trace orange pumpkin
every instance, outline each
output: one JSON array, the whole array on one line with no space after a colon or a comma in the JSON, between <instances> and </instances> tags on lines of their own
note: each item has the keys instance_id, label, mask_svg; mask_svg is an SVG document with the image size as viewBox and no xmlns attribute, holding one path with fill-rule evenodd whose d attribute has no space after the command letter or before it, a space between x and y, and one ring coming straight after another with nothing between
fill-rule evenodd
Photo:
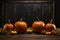
<instances>
[{"instance_id":1,"label":"orange pumpkin","mask_svg":"<svg viewBox=\"0 0 60 40\"><path fill-rule=\"evenodd\" d=\"M9 19L9 23L6 23L3 28L4 31L12 31L14 26L13 26L12 22L11 24Z\"/></svg>"},{"instance_id":2,"label":"orange pumpkin","mask_svg":"<svg viewBox=\"0 0 60 40\"><path fill-rule=\"evenodd\" d=\"M45 24L43 21L35 21L32 25L33 31L37 33L40 33L44 30Z\"/></svg>"},{"instance_id":3,"label":"orange pumpkin","mask_svg":"<svg viewBox=\"0 0 60 40\"><path fill-rule=\"evenodd\" d=\"M53 20L51 18L50 23L47 23L45 27L45 29L52 32L52 30L56 30L56 26L53 22L52 24Z\"/></svg>"},{"instance_id":4,"label":"orange pumpkin","mask_svg":"<svg viewBox=\"0 0 60 40\"><path fill-rule=\"evenodd\" d=\"M52 23L48 23L47 25L46 23L45 29L49 31L56 30L56 25Z\"/></svg>"},{"instance_id":5,"label":"orange pumpkin","mask_svg":"<svg viewBox=\"0 0 60 40\"><path fill-rule=\"evenodd\" d=\"M27 29L27 23L24 21L17 21L15 24L15 28L18 33L24 33Z\"/></svg>"},{"instance_id":6,"label":"orange pumpkin","mask_svg":"<svg viewBox=\"0 0 60 40\"><path fill-rule=\"evenodd\" d=\"M13 24L10 23L9 25L8 23L4 25L4 30L8 31L12 31L13 29Z\"/></svg>"}]
</instances>

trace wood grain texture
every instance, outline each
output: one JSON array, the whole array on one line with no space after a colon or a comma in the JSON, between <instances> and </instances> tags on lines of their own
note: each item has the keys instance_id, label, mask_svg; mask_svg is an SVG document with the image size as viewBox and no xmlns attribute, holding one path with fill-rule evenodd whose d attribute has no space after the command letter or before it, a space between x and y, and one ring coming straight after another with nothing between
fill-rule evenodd
<instances>
[{"instance_id":1,"label":"wood grain texture","mask_svg":"<svg viewBox=\"0 0 60 40\"><path fill-rule=\"evenodd\" d=\"M52 35L43 35L31 34L19 34L15 35L0 35L0 40L60 40L60 36Z\"/></svg>"}]
</instances>

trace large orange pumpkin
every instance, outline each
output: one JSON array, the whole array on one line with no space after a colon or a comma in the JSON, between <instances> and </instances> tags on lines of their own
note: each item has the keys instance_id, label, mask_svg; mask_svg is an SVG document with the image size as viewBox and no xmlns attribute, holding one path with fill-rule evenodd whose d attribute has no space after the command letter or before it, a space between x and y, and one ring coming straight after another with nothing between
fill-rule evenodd
<instances>
[{"instance_id":1,"label":"large orange pumpkin","mask_svg":"<svg viewBox=\"0 0 60 40\"><path fill-rule=\"evenodd\" d=\"M47 23L45 27L45 29L49 31L56 30L56 25L52 23Z\"/></svg>"},{"instance_id":2,"label":"large orange pumpkin","mask_svg":"<svg viewBox=\"0 0 60 40\"><path fill-rule=\"evenodd\" d=\"M43 21L35 21L32 25L33 31L37 33L40 33L44 30L45 24Z\"/></svg>"},{"instance_id":3,"label":"large orange pumpkin","mask_svg":"<svg viewBox=\"0 0 60 40\"><path fill-rule=\"evenodd\" d=\"M15 28L18 33L24 33L27 29L27 23L24 21L17 21L15 24Z\"/></svg>"}]
</instances>

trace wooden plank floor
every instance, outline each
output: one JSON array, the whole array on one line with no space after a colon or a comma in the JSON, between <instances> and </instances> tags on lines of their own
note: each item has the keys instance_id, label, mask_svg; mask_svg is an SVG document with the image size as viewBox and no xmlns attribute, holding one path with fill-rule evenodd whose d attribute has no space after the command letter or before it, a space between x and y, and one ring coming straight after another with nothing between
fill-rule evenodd
<instances>
[{"instance_id":1,"label":"wooden plank floor","mask_svg":"<svg viewBox=\"0 0 60 40\"><path fill-rule=\"evenodd\" d=\"M45 35L33 34L19 34L15 35L0 35L0 40L60 40L60 36L54 35Z\"/></svg>"}]
</instances>

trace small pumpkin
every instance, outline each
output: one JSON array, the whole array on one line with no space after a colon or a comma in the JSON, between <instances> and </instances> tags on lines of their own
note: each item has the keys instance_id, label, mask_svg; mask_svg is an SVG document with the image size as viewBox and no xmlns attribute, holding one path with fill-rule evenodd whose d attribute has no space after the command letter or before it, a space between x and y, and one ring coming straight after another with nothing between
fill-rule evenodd
<instances>
[{"instance_id":1,"label":"small pumpkin","mask_svg":"<svg viewBox=\"0 0 60 40\"><path fill-rule=\"evenodd\" d=\"M49 35L52 33L47 31L45 32L48 36Z\"/></svg>"},{"instance_id":2,"label":"small pumpkin","mask_svg":"<svg viewBox=\"0 0 60 40\"><path fill-rule=\"evenodd\" d=\"M45 24L42 20L41 22L37 17L38 21L34 21L32 25L33 31L37 33L40 33L44 30Z\"/></svg>"},{"instance_id":3,"label":"small pumpkin","mask_svg":"<svg viewBox=\"0 0 60 40\"><path fill-rule=\"evenodd\" d=\"M14 26L12 25L14 24L10 23L10 19L9 21L8 19L9 23L6 23L3 28L4 31L12 31Z\"/></svg>"},{"instance_id":4,"label":"small pumpkin","mask_svg":"<svg viewBox=\"0 0 60 40\"><path fill-rule=\"evenodd\" d=\"M15 24L15 28L18 33L24 33L27 29L28 27L26 22L21 20L23 19L21 18L19 22L18 20Z\"/></svg>"},{"instance_id":5,"label":"small pumpkin","mask_svg":"<svg viewBox=\"0 0 60 40\"><path fill-rule=\"evenodd\" d=\"M17 31L14 30L9 33L14 35L17 34Z\"/></svg>"},{"instance_id":6,"label":"small pumpkin","mask_svg":"<svg viewBox=\"0 0 60 40\"><path fill-rule=\"evenodd\" d=\"M46 23L46 29L49 31L56 30L56 28L55 24L48 23L47 25Z\"/></svg>"},{"instance_id":7,"label":"small pumpkin","mask_svg":"<svg viewBox=\"0 0 60 40\"><path fill-rule=\"evenodd\" d=\"M29 34L33 32L33 31L32 27L29 27L26 31L28 32L26 33L30 33Z\"/></svg>"},{"instance_id":8,"label":"small pumpkin","mask_svg":"<svg viewBox=\"0 0 60 40\"><path fill-rule=\"evenodd\" d=\"M52 24L52 19L49 24L48 22L45 27L45 29L49 31L56 30L56 26L53 22Z\"/></svg>"}]
</instances>

